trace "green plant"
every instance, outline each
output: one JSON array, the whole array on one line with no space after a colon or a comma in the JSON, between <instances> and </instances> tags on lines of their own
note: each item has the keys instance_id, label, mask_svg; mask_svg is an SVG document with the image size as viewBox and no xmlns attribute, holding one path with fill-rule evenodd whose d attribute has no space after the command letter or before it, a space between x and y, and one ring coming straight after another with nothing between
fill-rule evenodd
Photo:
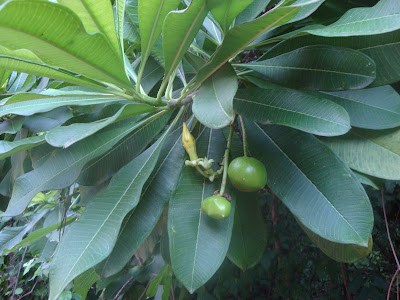
<instances>
[{"instance_id":1,"label":"green plant","mask_svg":"<svg viewBox=\"0 0 400 300\"><path fill-rule=\"evenodd\" d=\"M174 275L191 294L203 286L218 269L226 257L242 268L256 265L265 249L265 225L260 217L243 225L248 213L261 215L257 202L243 206L254 193L243 194L232 187L227 177L229 161L248 153L264 165L268 174L267 188L283 202L312 241L329 257L342 262L353 262L368 255L372 241L373 215L371 204L361 183L377 187L380 178L400 180L400 96L392 86L400 80L399 40L400 28L400 7L397 0L381 0L371 7L357 7L357 1L342 6L333 1L315 0L239 0L165 0L116 0L114 6L110 1L60 0L56 3L43 0L0 0L0 113L2 117L0 149L2 180L0 187L3 225L1 250L3 254L38 241L52 242L47 260L50 264L50 299L56 299L73 282L73 289L84 298L94 282L106 299L122 293L113 289L116 282L148 279L162 267L157 263L161 256L173 268L165 267L156 281L167 290ZM201 211L201 202L216 191L231 196L232 213L224 220L209 222ZM186 161L182 138L182 121L187 123L196 141L194 154ZM161 254L154 249L161 238Z\"/></svg>"}]
</instances>

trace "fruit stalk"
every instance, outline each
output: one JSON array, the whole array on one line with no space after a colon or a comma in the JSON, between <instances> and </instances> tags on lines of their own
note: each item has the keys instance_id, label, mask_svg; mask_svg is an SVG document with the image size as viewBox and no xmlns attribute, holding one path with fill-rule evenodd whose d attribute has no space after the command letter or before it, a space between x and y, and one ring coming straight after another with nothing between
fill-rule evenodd
<instances>
[{"instance_id":1,"label":"fruit stalk","mask_svg":"<svg viewBox=\"0 0 400 300\"><path fill-rule=\"evenodd\" d=\"M235 114L234 120L230 126L230 129L227 144L227 148L226 148L223 160L223 176L221 186L219 193L222 197L223 196L225 191L227 178L227 174L229 161L229 156L231 145L234 128L234 123L235 125L237 115Z\"/></svg>"},{"instance_id":2,"label":"fruit stalk","mask_svg":"<svg viewBox=\"0 0 400 300\"><path fill-rule=\"evenodd\" d=\"M243 142L243 152L245 157L249 156L248 155L247 135L247 133L244 121L242 116L239 116L239 120L240 120L242 134Z\"/></svg>"}]
</instances>

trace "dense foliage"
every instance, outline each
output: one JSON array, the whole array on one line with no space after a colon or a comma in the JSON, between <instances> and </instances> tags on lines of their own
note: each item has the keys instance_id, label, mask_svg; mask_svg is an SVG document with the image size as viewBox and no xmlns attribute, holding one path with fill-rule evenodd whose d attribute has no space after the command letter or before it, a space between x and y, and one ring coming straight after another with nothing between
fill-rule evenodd
<instances>
[{"instance_id":1,"label":"dense foliage","mask_svg":"<svg viewBox=\"0 0 400 300\"><path fill-rule=\"evenodd\" d=\"M4 121L0 124L1 214L0 248L5 275L0 283L4 294L13 298L29 295L39 297L79 299L90 297L138 299L145 296L166 299L170 297L207 299L314 296L374 293L381 295L394 268L385 261L390 255L382 220L374 230L374 208L379 208L379 203L371 203L364 186L379 189L384 180L400 180L400 54L400 5L397 0L363 1L286 0L279 1L261 0L100 0L11 0L0 2L0 114ZM379 277L369 269L374 263L382 268L383 276ZM356 285L359 279L372 284L366 290ZM306 285L315 282L313 293ZM315 246L324 252L310 251Z\"/></svg>"}]
</instances>

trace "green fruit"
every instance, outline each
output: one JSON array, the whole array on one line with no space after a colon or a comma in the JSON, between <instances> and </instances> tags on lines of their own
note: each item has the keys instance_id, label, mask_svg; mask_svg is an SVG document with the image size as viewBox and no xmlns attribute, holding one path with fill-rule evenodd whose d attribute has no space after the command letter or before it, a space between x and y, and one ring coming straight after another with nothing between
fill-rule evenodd
<instances>
[{"instance_id":1,"label":"green fruit","mask_svg":"<svg viewBox=\"0 0 400 300\"><path fill-rule=\"evenodd\" d=\"M220 220L223 219L227 218L230 214L231 210L231 205L229 201L225 198L222 196L218 195L214 195L207 198L201 203L201 211L205 213L212 218Z\"/></svg>"},{"instance_id":2,"label":"green fruit","mask_svg":"<svg viewBox=\"0 0 400 300\"><path fill-rule=\"evenodd\" d=\"M253 192L257 191L261 189L266 185L267 179L267 173L265 167L261 162L254 158L248 157L238 157L231 162L228 168L228 175L231 182L234 187L241 191L246 192Z\"/></svg>"}]
</instances>

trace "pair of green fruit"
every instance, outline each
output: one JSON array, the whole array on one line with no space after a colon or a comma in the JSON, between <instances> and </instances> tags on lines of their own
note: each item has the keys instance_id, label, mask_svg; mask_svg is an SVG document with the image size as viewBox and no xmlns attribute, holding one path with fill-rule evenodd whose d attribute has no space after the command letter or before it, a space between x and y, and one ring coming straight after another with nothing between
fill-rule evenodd
<instances>
[{"instance_id":1,"label":"pair of green fruit","mask_svg":"<svg viewBox=\"0 0 400 300\"><path fill-rule=\"evenodd\" d=\"M237 189L244 192L254 192L260 190L266 185L267 179L267 173L265 167L261 162L254 158L248 157L240 157L233 160L228 167L228 176L233 186ZM205 212L209 216L215 219L225 219L230 215L231 209L231 204L226 198L220 195L216 195L205 198L201 205L201 211Z\"/></svg>"}]
</instances>

